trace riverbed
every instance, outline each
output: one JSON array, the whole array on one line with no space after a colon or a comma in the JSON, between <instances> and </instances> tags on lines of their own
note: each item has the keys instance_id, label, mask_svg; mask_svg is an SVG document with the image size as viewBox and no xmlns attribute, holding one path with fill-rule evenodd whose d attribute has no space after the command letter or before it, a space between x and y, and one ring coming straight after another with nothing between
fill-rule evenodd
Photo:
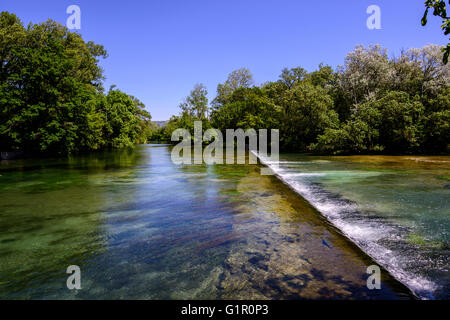
<instances>
[{"instance_id":1,"label":"riverbed","mask_svg":"<svg viewBox=\"0 0 450 320\"><path fill-rule=\"evenodd\" d=\"M132 150L110 151L62 159L34 159L1 161L0 169L0 299L399 299L448 297L448 217L448 158L442 157L432 162L400 159L395 163L362 159L317 158L298 155L283 155L277 176L260 175L261 165L176 165L171 162L169 145L141 145ZM372 252L364 243L373 243L392 252L395 259L417 260L418 265L398 270ZM81 270L81 290L68 290L66 268L76 264ZM381 290L367 288L367 266L381 265ZM370 232L359 232L367 238L365 242L348 231L353 220L355 230L363 227L366 217L370 228L378 228L383 236L373 238ZM431 286L418 290L406 279L418 279ZM411 202L410 192L421 200ZM430 258L437 262L423 267ZM386 233L399 238L398 242L393 241ZM404 169L403 162L412 164ZM386 189L385 194L376 188Z\"/></svg>"}]
</instances>

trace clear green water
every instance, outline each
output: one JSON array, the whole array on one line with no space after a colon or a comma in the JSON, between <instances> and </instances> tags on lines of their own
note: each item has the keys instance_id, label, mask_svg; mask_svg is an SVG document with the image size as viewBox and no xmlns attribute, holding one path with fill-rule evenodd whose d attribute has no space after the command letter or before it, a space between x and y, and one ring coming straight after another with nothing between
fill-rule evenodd
<instances>
[{"instance_id":1,"label":"clear green water","mask_svg":"<svg viewBox=\"0 0 450 320\"><path fill-rule=\"evenodd\" d=\"M269 163L280 178L304 197L321 212L348 237L411 289L421 298L450 299L450 157L382 156L314 157L295 154L281 155L279 167Z\"/></svg>"},{"instance_id":2,"label":"clear green water","mask_svg":"<svg viewBox=\"0 0 450 320\"><path fill-rule=\"evenodd\" d=\"M305 200L274 176L260 176L260 166L253 165L179 166L172 164L168 146L139 146L133 151L114 151L67 159L24 160L0 162L0 299L9 299L289 299L394 299L411 297L409 290L383 270L382 290L368 290L366 286L366 268L375 262L345 237ZM69 291L66 286L66 267L77 264L81 270L81 290ZM412 237L411 242L429 241ZM330 188L339 187L330 183Z\"/></svg>"}]
</instances>

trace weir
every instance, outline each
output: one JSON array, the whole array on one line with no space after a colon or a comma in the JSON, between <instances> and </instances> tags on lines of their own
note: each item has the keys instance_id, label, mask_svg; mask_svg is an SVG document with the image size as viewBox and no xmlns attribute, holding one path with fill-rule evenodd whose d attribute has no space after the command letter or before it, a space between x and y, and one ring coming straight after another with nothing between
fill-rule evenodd
<instances>
[{"instance_id":1,"label":"weir","mask_svg":"<svg viewBox=\"0 0 450 320\"><path fill-rule=\"evenodd\" d=\"M426 218L427 207L422 202L428 203L439 197L444 197L445 189L435 185L440 179L431 180L427 188L434 188L433 192L429 191L427 197L420 199L411 198L410 193L414 193L416 183L418 188L423 188L423 178L407 174L406 179L412 180L409 189L403 189L398 192L412 201L404 204L393 197L390 207L385 206L386 196L392 197L392 193L385 189L385 179L391 179L393 188L400 183L404 184L405 177L402 170L411 170L411 166L416 167L412 162L399 157L308 157L300 155L288 157L282 155L280 163L273 163L255 153L261 163L273 170L278 179L304 198L313 206L334 226L398 280L406 285L419 297L425 299L433 299L448 295L449 283L444 271L450 260L445 252L445 237L440 239L442 243L423 240L422 236L418 236L414 221L407 221L397 218L408 213L416 214L415 219ZM389 160L395 164L396 171L386 167L384 163ZM436 173L440 173L447 160L434 159L433 161L442 161ZM441 278L430 278L429 273L438 274ZM361 170L361 162L371 169ZM433 259L438 255L442 255L436 264ZM442 215L442 223L449 223ZM433 230L424 230L432 236ZM434 171L426 170L428 175ZM445 213L445 205L441 209ZM399 166L405 166L400 170Z\"/></svg>"}]
</instances>

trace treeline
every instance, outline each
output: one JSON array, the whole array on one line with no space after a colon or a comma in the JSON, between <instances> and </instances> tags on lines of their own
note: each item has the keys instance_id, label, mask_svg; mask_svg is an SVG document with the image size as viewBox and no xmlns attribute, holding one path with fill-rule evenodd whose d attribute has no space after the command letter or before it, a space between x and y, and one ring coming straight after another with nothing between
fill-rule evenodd
<instances>
[{"instance_id":1,"label":"treeline","mask_svg":"<svg viewBox=\"0 0 450 320\"><path fill-rule=\"evenodd\" d=\"M112 87L107 93L102 86L103 71L99 64L99 57L107 58L107 53L103 46L84 41L79 34L71 32L65 27L51 20L40 24L31 24L25 27L16 15L3 11L0 15L0 151L11 151L18 150L31 153L68 154L83 151L132 146L137 143L145 142L151 131L150 115L139 100Z\"/></svg>"},{"instance_id":2,"label":"treeline","mask_svg":"<svg viewBox=\"0 0 450 320\"><path fill-rule=\"evenodd\" d=\"M204 130L212 127L220 130L242 128L267 129L280 128L280 148L285 151L327 153L331 154L352 153L448 153L450 144L450 67L442 63L443 57L442 47L434 45L402 52L398 57L389 57L386 50L378 46L358 47L345 58L344 65L334 70L329 66L321 64L317 70L309 72L300 67L282 70L278 80L255 86L250 70L240 69L232 72L224 83L218 85L216 97L209 104L206 87L199 83L180 105L180 115L172 117L165 127L156 130L151 123L151 117L139 100L112 87L107 93L102 86L104 78L98 59L107 57L107 52L102 46L84 41L80 35L53 21L25 26L14 14L3 11L0 15L0 151L20 150L30 153L68 154L83 151L126 147L149 140L170 141L172 131L177 128L193 129L194 120L202 120Z\"/></svg>"},{"instance_id":3,"label":"treeline","mask_svg":"<svg viewBox=\"0 0 450 320\"><path fill-rule=\"evenodd\" d=\"M282 70L278 80L255 87L250 70L240 69L231 73L226 81L217 87L217 95L208 108L206 88L200 84L195 86L191 93L180 106L181 112L179 116L173 116L165 127L153 133L152 139L170 141L171 133L177 127L193 129L193 120L202 120L204 129L212 127L222 130L240 128L245 129L280 128L280 149L287 151L338 154L387 153L391 154L410 153L448 153L450 137L450 70L448 65L444 65L442 47L435 45L428 45L421 49L412 49L403 52L397 57L389 57L386 50L376 44L367 48L360 46L346 56L344 65L334 70L329 66L321 64L317 70L309 72L300 67Z\"/></svg>"}]
</instances>

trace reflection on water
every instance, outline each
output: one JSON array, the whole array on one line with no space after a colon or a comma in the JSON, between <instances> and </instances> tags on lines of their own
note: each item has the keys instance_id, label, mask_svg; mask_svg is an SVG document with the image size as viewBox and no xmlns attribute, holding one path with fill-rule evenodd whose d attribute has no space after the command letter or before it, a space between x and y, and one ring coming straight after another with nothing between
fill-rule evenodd
<instances>
[{"instance_id":1,"label":"reflection on water","mask_svg":"<svg viewBox=\"0 0 450 320\"><path fill-rule=\"evenodd\" d=\"M356 242L361 248L389 270L398 279L407 285L421 298L450 299L450 201L450 157L373 156L323 157L304 156L296 154L283 154L278 168L268 162L281 179L304 197L350 238Z\"/></svg>"},{"instance_id":2,"label":"reflection on water","mask_svg":"<svg viewBox=\"0 0 450 320\"><path fill-rule=\"evenodd\" d=\"M365 269L374 262L334 228L309 204L275 177L260 175L260 168L255 165L178 166L171 163L169 146L139 146L135 151L114 151L63 160L30 160L1 162L0 170L0 298L68 299L72 298L99 299L295 299L303 298L322 299L382 298L387 299L411 297L409 291L383 270L382 290L367 290ZM82 290L72 292L66 288L66 267L77 264L81 269Z\"/></svg>"}]
</instances>

